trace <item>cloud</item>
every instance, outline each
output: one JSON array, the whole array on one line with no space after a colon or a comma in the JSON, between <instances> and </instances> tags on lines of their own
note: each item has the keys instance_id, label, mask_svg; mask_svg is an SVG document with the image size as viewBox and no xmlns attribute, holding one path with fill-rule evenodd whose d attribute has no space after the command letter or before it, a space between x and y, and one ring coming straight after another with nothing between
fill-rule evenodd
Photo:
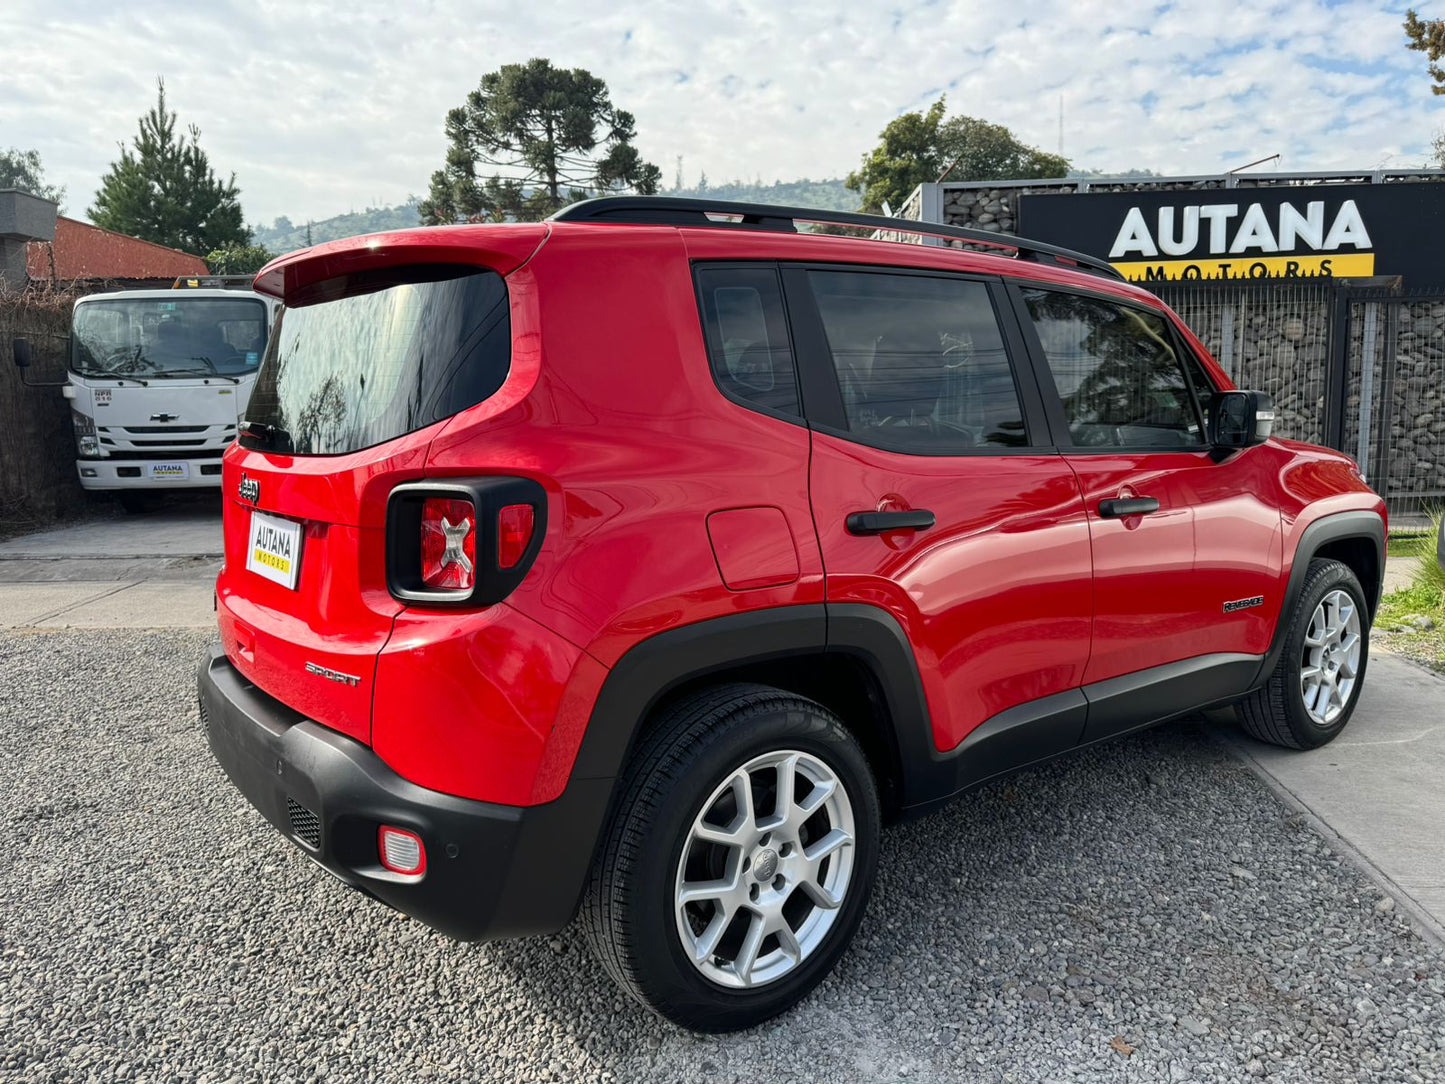
<instances>
[{"instance_id":1,"label":"cloud","mask_svg":"<svg viewBox=\"0 0 1445 1084\"><path fill-rule=\"evenodd\" d=\"M488 69L537 55L588 68L608 82L615 104L636 114L640 149L671 178L679 154L688 179L834 177L853 169L891 116L925 106L945 87L951 109L1006 124L1031 143L1056 150L1060 98L1065 112L1063 150L1080 167L1208 174L1279 152L1286 170L1419 165L1442 118L1420 55L1405 50L1400 15L1366 0L1252 0L1158 4L1125 0L785 5L763 0L639 0L619 10L570 0L528 5L437 0L415 6L360 0L339 6L265 0L198 5L9 0L0 16L0 35L13 62L0 67L0 145L39 149L52 180L68 187L71 213L83 213L119 142L131 138L162 74L182 124L195 124L218 172L235 172L249 220L318 217L423 193L445 150L442 120Z\"/></svg>"}]
</instances>

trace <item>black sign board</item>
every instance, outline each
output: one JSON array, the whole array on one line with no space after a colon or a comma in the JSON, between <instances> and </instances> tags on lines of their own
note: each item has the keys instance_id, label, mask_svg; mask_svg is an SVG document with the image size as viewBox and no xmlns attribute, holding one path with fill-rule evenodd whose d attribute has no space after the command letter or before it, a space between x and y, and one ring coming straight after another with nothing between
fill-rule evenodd
<instances>
[{"instance_id":1,"label":"black sign board","mask_svg":"<svg viewBox=\"0 0 1445 1084\"><path fill-rule=\"evenodd\" d=\"M1445 286L1445 259L1440 252L1445 235L1445 182L1399 182L1376 184L1327 184L1199 190L1143 189L1127 193L1030 194L1019 197L1018 234L1107 259L1132 281L1320 277L1357 278L1400 275L1409 287Z\"/></svg>"}]
</instances>

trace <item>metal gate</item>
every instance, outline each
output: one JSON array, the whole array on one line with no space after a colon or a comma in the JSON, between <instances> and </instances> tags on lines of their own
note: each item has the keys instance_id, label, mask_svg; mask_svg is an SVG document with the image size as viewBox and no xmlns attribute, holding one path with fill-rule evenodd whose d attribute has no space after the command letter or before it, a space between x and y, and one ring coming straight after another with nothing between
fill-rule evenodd
<instances>
[{"instance_id":1,"label":"metal gate","mask_svg":"<svg viewBox=\"0 0 1445 1084\"><path fill-rule=\"evenodd\" d=\"M1353 455L1372 487L1386 497L1393 522L1413 523L1445 504L1445 292L1404 294L1398 287L1363 287L1314 278L1300 281L1161 283L1151 288L1187 322L1239 387L1267 391L1276 399L1276 432L1283 436L1331 446Z\"/></svg>"}]
</instances>

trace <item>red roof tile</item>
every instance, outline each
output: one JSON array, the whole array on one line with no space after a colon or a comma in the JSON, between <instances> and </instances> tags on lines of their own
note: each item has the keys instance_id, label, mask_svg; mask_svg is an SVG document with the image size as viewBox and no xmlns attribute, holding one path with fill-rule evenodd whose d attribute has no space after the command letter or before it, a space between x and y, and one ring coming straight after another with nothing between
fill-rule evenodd
<instances>
[{"instance_id":1,"label":"red roof tile","mask_svg":"<svg viewBox=\"0 0 1445 1084\"><path fill-rule=\"evenodd\" d=\"M52 278L63 281L82 279L154 279L207 273L206 265L200 257L61 216L57 220L55 236L53 242L31 242L27 248L27 274L33 280L48 281ZM54 264L53 273L51 267L52 251Z\"/></svg>"}]
</instances>

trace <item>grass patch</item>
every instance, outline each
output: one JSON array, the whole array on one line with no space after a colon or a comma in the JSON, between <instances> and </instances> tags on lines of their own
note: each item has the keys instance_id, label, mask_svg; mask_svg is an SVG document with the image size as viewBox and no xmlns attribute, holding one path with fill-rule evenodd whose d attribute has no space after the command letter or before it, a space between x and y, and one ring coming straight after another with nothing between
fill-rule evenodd
<instances>
[{"instance_id":1,"label":"grass patch","mask_svg":"<svg viewBox=\"0 0 1445 1084\"><path fill-rule=\"evenodd\" d=\"M1438 517L1429 533L1419 536L1412 585L1383 598L1374 624L1373 637L1385 649L1405 655L1434 669L1445 672L1445 572L1436 561L1436 548L1441 522Z\"/></svg>"},{"instance_id":2,"label":"grass patch","mask_svg":"<svg viewBox=\"0 0 1445 1084\"><path fill-rule=\"evenodd\" d=\"M1394 557L1407 557L1424 556L1427 551L1426 547L1430 537L1427 532L1416 532L1399 534L1391 532L1388 539L1387 548L1387 556Z\"/></svg>"}]
</instances>

